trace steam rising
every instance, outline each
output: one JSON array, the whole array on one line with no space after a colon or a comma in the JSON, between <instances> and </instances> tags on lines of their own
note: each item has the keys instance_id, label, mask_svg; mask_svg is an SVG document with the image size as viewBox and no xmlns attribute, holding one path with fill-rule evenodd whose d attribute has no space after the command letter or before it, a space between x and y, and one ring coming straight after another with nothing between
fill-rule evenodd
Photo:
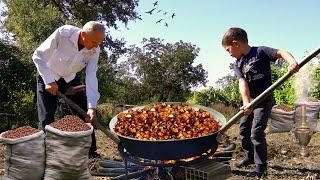
<instances>
[{"instance_id":1,"label":"steam rising","mask_svg":"<svg viewBox=\"0 0 320 180\"><path fill-rule=\"evenodd\" d=\"M308 97L311 97L311 95L313 88L313 77L315 73L316 67L312 61L311 61L303 67L295 74L294 85L295 90L297 99L299 100L304 99Z\"/></svg>"}]
</instances>

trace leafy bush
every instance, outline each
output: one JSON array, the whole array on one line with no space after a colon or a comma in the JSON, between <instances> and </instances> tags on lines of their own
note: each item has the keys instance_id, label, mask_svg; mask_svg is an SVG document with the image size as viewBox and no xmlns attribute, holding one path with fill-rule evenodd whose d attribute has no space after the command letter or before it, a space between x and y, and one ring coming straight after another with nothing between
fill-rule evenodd
<instances>
[{"instance_id":1,"label":"leafy bush","mask_svg":"<svg viewBox=\"0 0 320 180\"><path fill-rule=\"evenodd\" d=\"M274 91L274 97L277 105L278 104L285 104L291 107L293 107L296 99L296 95L295 90L293 85L294 81L294 77L292 77L286 81L279 87ZM287 71L287 70L286 66L281 68L273 66L272 67L272 81L273 83L284 75Z\"/></svg>"},{"instance_id":2,"label":"leafy bush","mask_svg":"<svg viewBox=\"0 0 320 180\"><path fill-rule=\"evenodd\" d=\"M116 104L109 103L106 103L98 105L97 112L97 117L99 121L107 126L112 118L119 113L125 110L124 108L119 107L118 108Z\"/></svg>"},{"instance_id":3,"label":"leafy bush","mask_svg":"<svg viewBox=\"0 0 320 180\"><path fill-rule=\"evenodd\" d=\"M241 107L242 105L241 94L240 96L238 81L236 80L232 81L222 90L223 101L226 105L234 107Z\"/></svg>"},{"instance_id":4,"label":"leafy bush","mask_svg":"<svg viewBox=\"0 0 320 180\"><path fill-rule=\"evenodd\" d=\"M215 89L212 87L207 88L209 89L204 89L196 92L195 91L193 95L187 102L191 104L197 104L205 106L209 106L213 103L218 103L223 101L220 100L224 100L224 98L220 90Z\"/></svg>"},{"instance_id":5,"label":"leafy bush","mask_svg":"<svg viewBox=\"0 0 320 180\"><path fill-rule=\"evenodd\" d=\"M23 91L19 93L17 97L17 101L13 104L14 112L16 112L16 116L15 122L13 125L14 127L18 127L26 125L29 125L36 128L38 127L38 121L36 105L34 101L34 92L30 91Z\"/></svg>"},{"instance_id":6,"label":"leafy bush","mask_svg":"<svg viewBox=\"0 0 320 180\"><path fill-rule=\"evenodd\" d=\"M222 103L226 105L226 106L239 107L241 106L241 97L239 91L238 85L236 81L233 81L225 86L223 89L216 89L212 87L198 91L193 93L193 95L187 102L191 103L192 104L198 104L206 106L209 106L214 103Z\"/></svg>"},{"instance_id":7,"label":"leafy bush","mask_svg":"<svg viewBox=\"0 0 320 180\"><path fill-rule=\"evenodd\" d=\"M315 71L315 73L313 77L313 86L312 97L317 98L315 99L320 99L320 67L317 67Z\"/></svg>"}]
</instances>

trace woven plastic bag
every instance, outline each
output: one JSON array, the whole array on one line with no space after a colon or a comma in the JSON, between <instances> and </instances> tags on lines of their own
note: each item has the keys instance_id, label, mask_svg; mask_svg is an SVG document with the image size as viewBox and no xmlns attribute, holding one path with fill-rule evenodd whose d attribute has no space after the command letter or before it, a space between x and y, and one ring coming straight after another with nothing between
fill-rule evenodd
<instances>
[{"instance_id":1,"label":"woven plastic bag","mask_svg":"<svg viewBox=\"0 0 320 180\"><path fill-rule=\"evenodd\" d=\"M45 126L46 136L46 166L44 178L46 180L84 180L91 179L91 175L88 168L88 158L89 150L91 146L91 135L93 131L93 128L89 123L90 129L86 131L72 132L68 132L59 130L49 125Z\"/></svg>"},{"instance_id":2,"label":"woven plastic bag","mask_svg":"<svg viewBox=\"0 0 320 180\"><path fill-rule=\"evenodd\" d=\"M294 117L295 115L294 110L284 110L276 106L274 106L271 111L270 117L269 132L271 133L275 133L290 132L291 130L294 126L295 120L294 122Z\"/></svg>"},{"instance_id":3,"label":"woven plastic bag","mask_svg":"<svg viewBox=\"0 0 320 180\"><path fill-rule=\"evenodd\" d=\"M12 139L8 138L4 138L3 136L6 132L0 133L0 140L5 144L7 148L6 165L5 174L3 179L8 180L40 180L43 178L45 166L45 142L44 144L45 135L43 131L41 131L34 134L19 138Z\"/></svg>"}]
</instances>

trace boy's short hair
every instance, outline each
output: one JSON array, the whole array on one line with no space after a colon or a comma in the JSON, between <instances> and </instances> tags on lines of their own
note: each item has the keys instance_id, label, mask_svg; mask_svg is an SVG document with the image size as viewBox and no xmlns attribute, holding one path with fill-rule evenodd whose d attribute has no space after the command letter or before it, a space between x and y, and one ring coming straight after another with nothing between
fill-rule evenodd
<instances>
[{"instance_id":1,"label":"boy's short hair","mask_svg":"<svg viewBox=\"0 0 320 180\"><path fill-rule=\"evenodd\" d=\"M234 27L233 27L229 29L224 35L222 39L222 44L223 46L230 45L231 45L234 40L240 41L246 43L248 43L248 40L246 31L240 28Z\"/></svg>"}]
</instances>

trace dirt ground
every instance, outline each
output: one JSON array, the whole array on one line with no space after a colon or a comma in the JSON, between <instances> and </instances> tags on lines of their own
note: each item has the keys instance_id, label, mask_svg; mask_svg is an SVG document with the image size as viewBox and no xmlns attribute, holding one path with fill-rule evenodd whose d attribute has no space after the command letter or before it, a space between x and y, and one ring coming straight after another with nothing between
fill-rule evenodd
<instances>
[{"instance_id":1,"label":"dirt ground","mask_svg":"<svg viewBox=\"0 0 320 180\"><path fill-rule=\"evenodd\" d=\"M315 133L312 138L308 146L309 156L304 157L300 155L300 146L293 141L294 137L292 133L274 133L272 134L267 132L268 154L268 175L260 179L285 179L289 180L302 179L307 180L320 179L320 133ZM241 148L240 141L236 140L237 148L232 160L230 164L233 172L233 177L229 178L230 180L245 179L257 179L253 178L246 177L246 174L255 167L253 166L247 168L237 169L234 164L245 155ZM227 134L236 139L237 135L238 131L238 126L234 125L231 129L228 130Z\"/></svg>"},{"instance_id":2,"label":"dirt ground","mask_svg":"<svg viewBox=\"0 0 320 180\"><path fill-rule=\"evenodd\" d=\"M288 179L286 180L300 179L309 180L320 179L320 132L313 135L308 147L310 155L306 157L302 157L299 153L300 146L293 143L293 135L290 133L281 133L273 134L267 133L268 151L268 160L269 164L268 171L268 175L261 179ZM243 157L244 153L240 147L240 141L237 139L238 135L238 125L235 125L225 133L237 144L237 148L230 163L233 174L233 176L229 178L231 180L246 179L257 179L248 177L246 175L254 166L247 168L238 169L234 167L235 162ZM102 156L103 158L114 159L118 159L120 158L118 154L116 145L105 135L101 131L97 131L97 139L98 151ZM0 175L3 175L5 170L5 147L2 143L0 146ZM89 168L92 169L96 169L98 165L98 160L92 159ZM93 179L97 180L108 179L106 178L96 177Z\"/></svg>"}]
</instances>

